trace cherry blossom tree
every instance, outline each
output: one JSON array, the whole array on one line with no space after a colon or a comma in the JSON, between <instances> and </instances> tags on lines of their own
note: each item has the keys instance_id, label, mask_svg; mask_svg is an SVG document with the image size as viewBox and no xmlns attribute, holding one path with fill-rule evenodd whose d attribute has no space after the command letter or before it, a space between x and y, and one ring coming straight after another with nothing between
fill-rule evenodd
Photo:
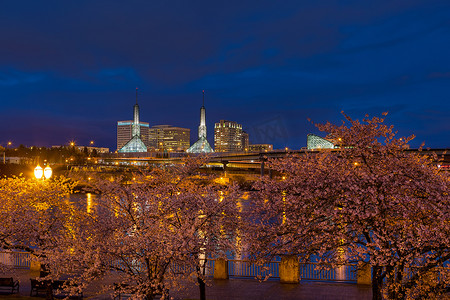
<instances>
[{"instance_id":1,"label":"cherry blossom tree","mask_svg":"<svg viewBox=\"0 0 450 300\"><path fill-rule=\"evenodd\" d=\"M54 267L59 273L70 274L81 284L113 274L116 278L116 290L132 294L133 297L151 299L157 294L167 295L167 286L179 282L180 278L197 278L201 293L201 298L205 299L206 262L212 256L224 256L233 246L233 236L239 221L236 200L240 195L234 185L224 186L216 184L212 178L199 173L199 167L205 163L205 158L187 160L182 165L170 167L156 167L151 170L112 180L91 180L92 184L100 193L90 217L73 232L74 238L64 242L71 251L63 253L68 259L55 258Z\"/></svg>"},{"instance_id":2,"label":"cherry blossom tree","mask_svg":"<svg viewBox=\"0 0 450 300\"><path fill-rule=\"evenodd\" d=\"M329 263L336 267L348 263L370 264L372 271L373 299L437 298L449 291L450 275L448 265L450 258L450 220L449 175L438 170L434 162L439 158L409 150L408 144L414 137L396 138L393 127L384 124L384 118L366 116L361 122L344 114L345 122L340 126L327 123L316 126L338 144L338 149L327 149L311 151L268 162L270 168L282 175L273 179L265 177L254 186L260 191L252 203L249 229L246 236L254 257L265 258L286 254L295 255L306 261L313 256L319 257L321 262Z\"/></svg>"},{"instance_id":3,"label":"cherry blossom tree","mask_svg":"<svg viewBox=\"0 0 450 300\"><path fill-rule=\"evenodd\" d=\"M61 250L60 241L71 235L72 227L78 222L79 210L68 200L72 189L72 184L64 178L52 180L28 180L23 177L0 178L0 249L13 251L18 250L29 252L32 260L40 263L44 267L49 257L58 257ZM0 267L0 271L11 273L11 269ZM52 298L51 288L47 294L47 298ZM53 278L49 275L47 279Z\"/></svg>"},{"instance_id":4,"label":"cherry blossom tree","mask_svg":"<svg viewBox=\"0 0 450 300\"><path fill-rule=\"evenodd\" d=\"M73 219L76 211L68 199L71 190L71 186L66 179L45 181L39 180L28 180L24 178L13 177L0 179L0 248L6 250L21 250L30 252L37 256L44 256L48 251L52 251L55 247L59 235L65 235L70 229L70 220Z\"/></svg>"}]
</instances>

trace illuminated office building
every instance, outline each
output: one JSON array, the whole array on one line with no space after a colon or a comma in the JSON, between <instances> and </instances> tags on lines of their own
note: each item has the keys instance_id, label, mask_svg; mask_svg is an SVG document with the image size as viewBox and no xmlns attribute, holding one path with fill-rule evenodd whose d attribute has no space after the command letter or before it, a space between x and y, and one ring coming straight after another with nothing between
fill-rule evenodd
<instances>
[{"instance_id":1,"label":"illuminated office building","mask_svg":"<svg viewBox=\"0 0 450 300\"><path fill-rule=\"evenodd\" d=\"M248 144L248 134L246 138L244 132L242 129L242 125L232 121L220 120L220 122L215 124L214 140L215 152L240 152L245 151L244 144L246 140Z\"/></svg>"},{"instance_id":2,"label":"illuminated office building","mask_svg":"<svg viewBox=\"0 0 450 300\"><path fill-rule=\"evenodd\" d=\"M204 90L203 93L203 104L200 110L200 124L198 130L198 139L187 151L187 152L192 153L209 153L214 152L214 151L210 145L207 140L206 118L205 113L206 115L206 113L204 105Z\"/></svg>"},{"instance_id":3,"label":"illuminated office building","mask_svg":"<svg viewBox=\"0 0 450 300\"><path fill-rule=\"evenodd\" d=\"M242 150L244 151L248 151L249 145L249 134L247 132L243 131L242 132Z\"/></svg>"},{"instance_id":4,"label":"illuminated office building","mask_svg":"<svg viewBox=\"0 0 450 300\"><path fill-rule=\"evenodd\" d=\"M139 108L137 100L137 88L136 90L136 103L134 106L134 116L133 121L119 121L117 124L117 142L118 152L124 153L133 152L147 152L147 147L143 140L143 138L148 140L148 123L140 122L139 119ZM143 133L141 136L141 131Z\"/></svg>"},{"instance_id":5,"label":"illuminated office building","mask_svg":"<svg viewBox=\"0 0 450 300\"><path fill-rule=\"evenodd\" d=\"M117 148L118 150L122 148L132 137L132 126L133 122L132 120L129 120L125 121L118 121L117 124ZM140 122L140 136L143 143L149 148L149 123L145 122Z\"/></svg>"},{"instance_id":6,"label":"illuminated office building","mask_svg":"<svg viewBox=\"0 0 450 300\"><path fill-rule=\"evenodd\" d=\"M190 129L186 128L176 127L169 125L159 125L149 128L149 147L156 150L163 151L185 151L189 148L190 142Z\"/></svg>"}]
</instances>

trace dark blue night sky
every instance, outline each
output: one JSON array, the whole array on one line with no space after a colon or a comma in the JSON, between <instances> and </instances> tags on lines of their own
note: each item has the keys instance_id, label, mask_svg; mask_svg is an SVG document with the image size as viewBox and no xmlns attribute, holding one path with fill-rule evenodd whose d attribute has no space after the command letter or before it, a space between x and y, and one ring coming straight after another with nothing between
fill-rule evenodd
<instances>
[{"instance_id":1,"label":"dark blue night sky","mask_svg":"<svg viewBox=\"0 0 450 300\"><path fill-rule=\"evenodd\" d=\"M93 139L96 145L116 149L116 121L131 119L136 87L139 87L139 101L142 120L154 125L167 124L190 128L192 142L196 139L203 88L205 94L209 142L213 145L213 125L221 119L238 121L250 135L250 143L273 143L277 149L286 146L296 149L306 145L306 134L318 132L307 119L317 122L340 122L342 110L354 118L389 112L387 122L394 125L401 136L416 134L412 147L417 147L422 143L431 148L450 148L450 1L379 0L375 1L151 1L144 0L116 1L36 1L0 1L0 144L4 146L9 139L16 147L20 144L48 146L66 144L72 139L83 146Z\"/></svg>"}]
</instances>

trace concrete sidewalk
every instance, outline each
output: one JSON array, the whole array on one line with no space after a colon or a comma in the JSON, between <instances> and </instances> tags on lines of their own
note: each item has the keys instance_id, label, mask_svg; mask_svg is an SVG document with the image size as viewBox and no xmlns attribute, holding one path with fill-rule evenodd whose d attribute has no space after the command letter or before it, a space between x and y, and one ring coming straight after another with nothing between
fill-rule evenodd
<instances>
[{"instance_id":1,"label":"concrete sidewalk","mask_svg":"<svg viewBox=\"0 0 450 300\"><path fill-rule=\"evenodd\" d=\"M288 300L295 299L317 299L368 300L372 299L372 294L371 287L367 286L358 286L354 284L344 283L336 283L304 281L299 284L282 284L276 280L270 280L263 283L253 279L230 279L228 280L212 280L206 290L206 296L208 300L221 300L234 299L238 300L251 299L284 299ZM110 279L97 282L91 285L87 290L83 292L85 299L100 300L112 300L111 291L103 290L103 285L110 284L115 280ZM170 290L170 296L175 300L199 299L199 288L192 282L185 282L179 290ZM26 270L16 270L15 273L8 276L2 275L0 277L13 277L20 280L20 295L29 296L31 287L30 282L30 278L34 278L39 274ZM0 299L13 299L18 297L0 294Z\"/></svg>"},{"instance_id":2,"label":"concrete sidewalk","mask_svg":"<svg viewBox=\"0 0 450 300\"><path fill-rule=\"evenodd\" d=\"M354 284L340 283L332 283L304 281L299 284L282 284L278 281L271 281L261 282L251 279L231 279L229 280L214 280L212 286L207 287L206 292L207 299L215 300L238 299L284 299L288 300L299 299L342 299L367 300L372 299L372 292L371 287L360 287ZM190 287L183 292L181 297L175 299L199 299L199 292L197 286L192 286L195 288Z\"/></svg>"}]
</instances>

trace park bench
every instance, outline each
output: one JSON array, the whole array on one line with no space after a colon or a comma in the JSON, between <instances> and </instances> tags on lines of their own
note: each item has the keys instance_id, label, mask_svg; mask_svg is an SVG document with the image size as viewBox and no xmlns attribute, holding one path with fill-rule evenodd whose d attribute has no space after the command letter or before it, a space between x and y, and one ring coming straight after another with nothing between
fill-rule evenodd
<instances>
[{"instance_id":1,"label":"park bench","mask_svg":"<svg viewBox=\"0 0 450 300\"><path fill-rule=\"evenodd\" d=\"M36 279L30 279L31 283L31 287L30 296L35 296L44 295L47 293L47 289L50 284L52 289L52 294L57 297L61 296L62 297L66 297L70 295L62 289L66 283L66 281L62 280L55 280L51 281L47 280L40 281ZM83 295L81 291L78 295L75 295L69 297L71 298L83 298Z\"/></svg>"},{"instance_id":2,"label":"park bench","mask_svg":"<svg viewBox=\"0 0 450 300\"><path fill-rule=\"evenodd\" d=\"M6 291L12 293L17 292L18 294L19 290L19 283L18 281L14 281L12 277L8 278L0 278L0 291Z\"/></svg>"},{"instance_id":3,"label":"park bench","mask_svg":"<svg viewBox=\"0 0 450 300\"><path fill-rule=\"evenodd\" d=\"M30 297L31 296L32 296L45 295L46 293L49 282L50 281L40 281L36 279L30 279L31 283ZM34 295L33 294L34 292Z\"/></svg>"}]
</instances>

